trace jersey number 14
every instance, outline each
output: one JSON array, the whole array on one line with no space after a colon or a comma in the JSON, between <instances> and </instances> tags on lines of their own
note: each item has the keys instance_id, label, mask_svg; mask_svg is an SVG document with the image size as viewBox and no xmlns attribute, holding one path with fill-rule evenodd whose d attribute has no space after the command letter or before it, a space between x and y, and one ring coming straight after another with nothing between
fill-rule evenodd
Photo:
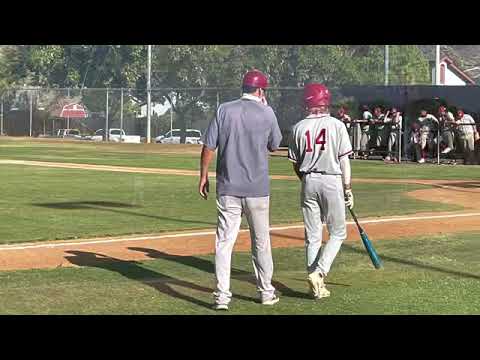
<instances>
[{"instance_id":1,"label":"jersey number 14","mask_svg":"<svg viewBox=\"0 0 480 360\"><path fill-rule=\"evenodd\" d=\"M321 145L321 146L320 150L325 150L326 138L326 129L321 129L319 134L316 138L315 140L315 144L317 144ZM306 152L313 152L311 140L311 135L309 130L307 130L305 134L307 141L307 145Z\"/></svg>"}]
</instances>

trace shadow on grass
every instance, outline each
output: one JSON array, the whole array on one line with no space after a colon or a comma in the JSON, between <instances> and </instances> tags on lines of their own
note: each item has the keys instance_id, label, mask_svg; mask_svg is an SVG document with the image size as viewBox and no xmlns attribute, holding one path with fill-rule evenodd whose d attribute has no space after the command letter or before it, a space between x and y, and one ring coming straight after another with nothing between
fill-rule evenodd
<instances>
[{"instance_id":1,"label":"shadow on grass","mask_svg":"<svg viewBox=\"0 0 480 360\"><path fill-rule=\"evenodd\" d=\"M164 252L149 248L135 247L130 247L127 249L142 252L152 259L161 259L174 262L206 272L213 275L215 270L214 262L204 259L191 256L181 256L168 254ZM285 296L296 298L310 298L308 294L299 292L291 289L279 281L272 280L272 285ZM245 281L256 286L256 281L252 273L244 270L238 269L232 267L231 272L231 276L233 279ZM234 293L234 297L241 298L243 297Z\"/></svg>"},{"instance_id":2,"label":"shadow on grass","mask_svg":"<svg viewBox=\"0 0 480 360\"><path fill-rule=\"evenodd\" d=\"M187 289L208 293L212 293L212 289L150 270L141 266L141 263L134 261L127 261L92 252L76 251L71 251L65 252L72 255L65 258L71 263L80 266L96 267L118 273L126 278L138 281L155 289L165 295L180 299L205 308L211 309L211 304L182 293L174 289L171 285L183 287Z\"/></svg>"},{"instance_id":3,"label":"shadow on grass","mask_svg":"<svg viewBox=\"0 0 480 360\"><path fill-rule=\"evenodd\" d=\"M100 201L80 201L78 202L69 202L47 203L33 203L32 205L46 208L62 210L83 210L83 209L104 211L128 215L151 218L157 220L165 220L179 223L196 224L203 224L215 226L217 224L213 222L208 222L196 220L186 220L175 218L165 217L140 213L134 211L122 210L122 208L128 209L129 208L141 208L141 206L127 203Z\"/></svg>"},{"instance_id":4,"label":"shadow on grass","mask_svg":"<svg viewBox=\"0 0 480 360\"><path fill-rule=\"evenodd\" d=\"M475 279L480 280L480 276L478 275L439 267L422 263L417 261L401 259L396 257L388 256L378 253L379 257L383 260L401 264L438 272L457 276L467 278ZM359 253L363 254L367 256L367 261L370 261L367 254L366 250L357 248L350 244L344 242L342 245L341 250L347 251L353 253ZM304 240L304 238L295 236L288 235L284 235L276 232L274 233L271 234L280 237L298 240ZM339 285L344 285L342 284L336 284Z\"/></svg>"},{"instance_id":5,"label":"shadow on grass","mask_svg":"<svg viewBox=\"0 0 480 360\"><path fill-rule=\"evenodd\" d=\"M395 257L385 255L378 253L379 257L384 261L386 261L401 264L442 273L471 279L480 280L480 276L475 274L468 273L454 270L442 268L440 267L422 263L417 261L411 260L407 260ZM361 253L367 255L367 261L369 261L368 256L366 250L361 250L349 244L344 243L341 248L349 252L356 253Z\"/></svg>"}]
</instances>

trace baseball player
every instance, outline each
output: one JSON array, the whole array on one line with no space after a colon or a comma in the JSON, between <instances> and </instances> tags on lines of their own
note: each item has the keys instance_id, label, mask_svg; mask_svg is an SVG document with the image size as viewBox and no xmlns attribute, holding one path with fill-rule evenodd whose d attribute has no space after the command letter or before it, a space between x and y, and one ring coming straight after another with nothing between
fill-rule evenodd
<instances>
[{"instance_id":1,"label":"baseball player","mask_svg":"<svg viewBox=\"0 0 480 360\"><path fill-rule=\"evenodd\" d=\"M417 121L418 122L413 122L411 126L410 141L410 147L409 154L410 152L413 156L413 160L419 162L422 158L421 138L421 134L420 130L421 128L419 122Z\"/></svg>"},{"instance_id":2,"label":"baseball player","mask_svg":"<svg viewBox=\"0 0 480 360\"><path fill-rule=\"evenodd\" d=\"M376 149L385 146L386 139L385 132L385 125L384 123L385 115L380 107L375 107L374 110L373 117L371 120L371 137L373 140L373 147Z\"/></svg>"},{"instance_id":3,"label":"baseball player","mask_svg":"<svg viewBox=\"0 0 480 360\"><path fill-rule=\"evenodd\" d=\"M435 136L439 122L437 118L425 110L421 110L421 113L418 119L420 126L420 133L421 157L419 161L418 159L418 163L425 163L428 152L433 156L433 152L435 147Z\"/></svg>"},{"instance_id":4,"label":"baseball player","mask_svg":"<svg viewBox=\"0 0 480 360\"><path fill-rule=\"evenodd\" d=\"M350 116L348 115L346 107L342 106L338 111L337 116L338 119L343 122L346 128L349 135L350 142L353 148L354 139L353 134L354 128L352 125L352 120Z\"/></svg>"},{"instance_id":5,"label":"baseball player","mask_svg":"<svg viewBox=\"0 0 480 360\"><path fill-rule=\"evenodd\" d=\"M362 113L362 121L360 126L361 130L360 147L360 153L365 160L368 159L369 148L370 136L370 123L373 118L372 114L369 110L368 106L364 105L362 108L363 112Z\"/></svg>"},{"instance_id":6,"label":"baseball player","mask_svg":"<svg viewBox=\"0 0 480 360\"><path fill-rule=\"evenodd\" d=\"M216 116L209 125L204 136L204 144L201 157L201 170L199 186L200 195L206 200L209 193L208 166L217 149L216 179L217 183L217 210L218 216L215 247L215 267L216 285L214 310L227 310L232 296L230 289L231 256L241 222L242 215L245 214L250 230L252 245L252 257L258 292L262 305L273 305L279 301L272 283L273 265L269 229L269 177L268 152L278 150L282 137L276 117L271 107L265 105L265 90L268 86L268 79L261 71L255 70L246 73L243 79L243 96L239 99L221 104L216 112Z\"/></svg>"},{"instance_id":7,"label":"baseball player","mask_svg":"<svg viewBox=\"0 0 480 360\"><path fill-rule=\"evenodd\" d=\"M294 170L302 183L301 198L301 205L305 227L306 255L308 282L313 297L317 299L329 296L330 292L326 289L324 280L330 270L332 264L343 242L346 238L345 205L353 207L353 194L351 188L351 177L350 162L348 155L352 153L352 149L348 133L343 123L329 114L329 107L331 100L330 92L324 85L313 83L305 86L303 96L308 116L293 127L292 134L289 143L288 157L293 163ZM326 245L322 247L322 222L326 223L330 238Z\"/></svg>"},{"instance_id":8,"label":"baseball player","mask_svg":"<svg viewBox=\"0 0 480 360\"><path fill-rule=\"evenodd\" d=\"M384 123L386 124L386 129L385 131L388 136L388 142L387 147L388 153L385 159L387 161L392 161L392 153L394 153L393 157L394 161L397 160L396 155L398 152L399 141L400 141L399 137L401 133L402 119L403 121L402 115L396 108L392 108L387 114L389 115L385 117Z\"/></svg>"},{"instance_id":9,"label":"baseball player","mask_svg":"<svg viewBox=\"0 0 480 360\"><path fill-rule=\"evenodd\" d=\"M477 131L474 119L468 114L465 114L463 109L457 109L456 120L457 129L462 150L465 156L467 157L474 151L475 147L475 134Z\"/></svg>"},{"instance_id":10,"label":"baseball player","mask_svg":"<svg viewBox=\"0 0 480 360\"><path fill-rule=\"evenodd\" d=\"M442 139L441 139L446 146L443 150L441 154L447 154L454 149L454 133L455 119L451 111L447 111L446 107L442 105L439 107L438 114L438 118L440 123L441 129L441 135Z\"/></svg>"}]
</instances>

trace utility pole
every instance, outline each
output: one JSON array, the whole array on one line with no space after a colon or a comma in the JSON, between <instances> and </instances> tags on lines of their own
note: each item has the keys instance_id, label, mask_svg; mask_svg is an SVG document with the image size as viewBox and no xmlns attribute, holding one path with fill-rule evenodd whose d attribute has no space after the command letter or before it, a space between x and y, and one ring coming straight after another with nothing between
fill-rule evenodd
<instances>
[{"instance_id":1,"label":"utility pole","mask_svg":"<svg viewBox=\"0 0 480 360\"><path fill-rule=\"evenodd\" d=\"M148 45L148 50L147 71L147 143L151 143L151 45Z\"/></svg>"}]
</instances>

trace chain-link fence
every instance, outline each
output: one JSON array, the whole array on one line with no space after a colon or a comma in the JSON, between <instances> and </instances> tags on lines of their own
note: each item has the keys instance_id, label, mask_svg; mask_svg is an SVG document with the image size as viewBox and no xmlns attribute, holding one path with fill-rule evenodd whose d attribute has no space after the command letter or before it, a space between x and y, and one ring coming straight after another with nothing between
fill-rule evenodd
<instances>
[{"instance_id":1,"label":"chain-link fence","mask_svg":"<svg viewBox=\"0 0 480 360\"><path fill-rule=\"evenodd\" d=\"M3 93L1 104L1 120L0 125L2 134L11 136L56 137L96 141L144 142L147 135L147 116L146 89L11 89ZM480 122L480 105L477 100L480 96L480 87L476 86L345 86L331 89L333 95L332 114L337 115L339 108L344 106L353 122L350 130L355 156L363 157L367 151L369 156L385 157L393 151L388 142L392 129L391 125L385 126L373 124L368 131L368 144L360 146L363 124L357 120L363 120L365 106L375 119L395 107L402 113L402 124L393 128L397 133L398 143L395 148L399 159L416 158L409 147L412 140L412 125L420 116L421 109L437 116L439 106L443 104L455 115L459 107L472 116L476 123L471 125L473 130ZM216 110L220 104L240 98L241 92L239 88L196 88L180 89L152 89L151 132L151 141L166 143L196 143L214 117ZM302 88L268 88L267 93L268 104L275 110L284 138L284 146L293 125L305 116L301 100ZM452 132L454 140L452 156L456 153L461 158L464 151L462 147L464 135L462 127L456 127ZM440 125L435 131L441 134L431 135L437 145L429 156L439 161L438 153L444 150L443 129ZM85 113L70 116L65 110L74 107L82 108ZM374 114L377 106L380 110L380 114Z\"/></svg>"}]
</instances>

